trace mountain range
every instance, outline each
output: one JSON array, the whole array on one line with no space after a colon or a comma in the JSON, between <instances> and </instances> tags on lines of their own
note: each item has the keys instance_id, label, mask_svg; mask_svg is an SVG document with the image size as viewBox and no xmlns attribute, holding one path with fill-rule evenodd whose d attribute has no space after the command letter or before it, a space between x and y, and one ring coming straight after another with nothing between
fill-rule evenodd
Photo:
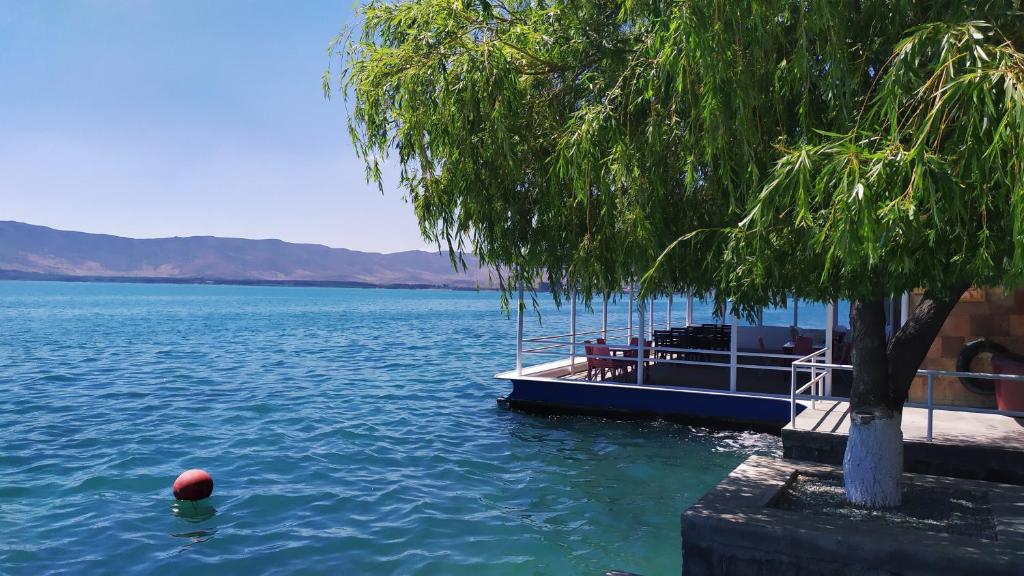
<instances>
[{"instance_id":1,"label":"mountain range","mask_svg":"<svg viewBox=\"0 0 1024 576\"><path fill-rule=\"evenodd\" d=\"M453 269L447 252L407 251L387 254L357 251L314 244L291 243L273 239L259 240L202 236L141 239L61 230L13 221L0 221L0 279L41 279L198 282L257 284L267 283L474 288L491 288L489 270L480 268L471 254L466 256L468 270L463 273Z\"/></svg>"}]
</instances>

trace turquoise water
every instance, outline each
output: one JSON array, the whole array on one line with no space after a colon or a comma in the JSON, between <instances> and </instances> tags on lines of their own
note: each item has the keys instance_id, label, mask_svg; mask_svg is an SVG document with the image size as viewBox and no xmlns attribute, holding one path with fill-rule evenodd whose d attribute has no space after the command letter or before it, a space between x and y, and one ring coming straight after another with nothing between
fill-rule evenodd
<instances>
[{"instance_id":1,"label":"turquoise water","mask_svg":"<svg viewBox=\"0 0 1024 576\"><path fill-rule=\"evenodd\" d=\"M491 376L514 365L515 322L501 316L495 293L348 289L0 282L0 573L239 574L598 574L613 568L651 575L680 573L679 514L749 454L776 452L778 438L752 433L711 431L658 422L625 422L579 417L546 418L499 410L493 400L510 388ZM170 489L176 475L191 466L210 470L217 486L207 508L176 507ZM544 332L564 327L566 313L544 307ZM612 310L613 321L623 318L621 304Z\"/></svg>"}]
</instances>

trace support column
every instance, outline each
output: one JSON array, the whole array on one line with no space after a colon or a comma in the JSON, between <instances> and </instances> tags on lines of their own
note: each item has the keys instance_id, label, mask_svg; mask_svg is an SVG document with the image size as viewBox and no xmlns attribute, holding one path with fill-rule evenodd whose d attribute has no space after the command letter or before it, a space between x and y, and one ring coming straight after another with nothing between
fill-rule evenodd
<instances>
[{"instance_id":1,"label":"support column","mask_svg":"<svg viewBox=\"0 0 1024 576\"><path fill-rule=\"evenodd\" d=\"M517 376L521 376L523 367L523 344L524 322L524 289L521 281L518 286L517 324L517 337L516 360L516 372Z\"/></svg>"},{"instance_id":2,"label":"support column","mask_svg":"<svg viewBox=\"0 0 1024 576\"><path fill-rule=\"evenodd\" d=\"M666 320L666 330L670 330L672 326L672 312L673 298L673 294L669 294L667 299Z\"/></svg>"},{"instance_id":3,"label":"support column","mask_svg":"<svg viewBox=\"0 0 1024 576\"><path fill-rule=\"evenodd\" d=\"M637 364L636 366L637 384L640 385L644 383L644 357L645 341L644 332L645 302L641 299L637 299L637 308L639 324L639 331L637 340L636 359Z\"/></svg>"},{"instance_id":4,"label":"support column","mask_svg":"<svg viewBox=\"0 0 1024 576\"><path fill-rule=\"evenodd\" d=\"M731 320L730 343L730 391L735 392L737 389L737 368L738 336L739 320L735 313L731 313Z\"/></svg>"},{"instance_id":5,"label":"support column","mask_svg":"<svg viewBox=\"0 0 1024 576\"><path fill-rule=\"evenodd\" d=\"M633 297L633 287L631 283L628 288L628 296L629 300L628 313L627 341L632 338L633 334L633 308L634 304Z\"/></svg>"},{"instance_id":6,"label":"support column","mask_svg":"<svg viewBox=\"0 0 1024 576\"><path fill-rule=\"evenodd\" d=\"M799 325L798 322L798 299L793 295L793 322L792 326L797 329Z\"/></svg>"},{"instance_id":7,"label":"support column","mask_svg":"<svg viewBox=\"0 0 1024 576\"><path fill-rule=\"evenodd\" d=\"M576 322L577 318L576 301L576 294L574 290L569 293L571 298L570 309L570 376L573 372L575 363L576 349Z\"/></svg>"},{"instance_id":8,"label":"support column","mask_svg":"<svg viewBox=\"0 0 1024 576\"><path fill-rule=\"evenodd\" d=\"M825 337L826 355L825 353L826 363L832 364L834 356L833 343L835 312L835 307L834 302L829 301L827 308L827 319ZM833 369L826 369L825 384L825 397L832 397L832 379Z\"/></svg>"},{"instance_id":9,"label":"support column","mask_svg":"<svg viewBox=\"0 0 1024 576\"><path fill-rule=\"evenodd\" d=\"M648 309L649 319L649 335L651 335L653 340L653 333L655 328L654 313L654 298L652 297L650 301L650 305Z\"/></svg>"},{"instance_id":10,"label":"support column","mask_svg":"<svg viewBox=\"0 0 1024 576\"><path fill-rule=\"evenodd\" d=\"M693 323L693 297L692 292L687 292L686 311L686 326L691 326Z\"/></svg>"},{"instance_id":11,"label":"support column","mask_svg":"<svg viewBox=\"0 0 1024 576\"><path fill-rule=\"evenodd\" d=\"M604 340L607 342L608 336L608 295L604 293L602 303L602 332Z\"/></svg>"}]
</instances>

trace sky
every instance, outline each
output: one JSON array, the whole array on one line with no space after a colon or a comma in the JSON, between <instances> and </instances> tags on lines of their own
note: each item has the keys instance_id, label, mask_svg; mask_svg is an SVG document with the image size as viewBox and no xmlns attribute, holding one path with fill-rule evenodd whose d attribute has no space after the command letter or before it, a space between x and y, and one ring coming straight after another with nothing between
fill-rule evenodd
<instances>
[{"instance_id":1,"label":"sky","mask_svg":"<svg viewBox=\"0 0 1024 576\"><path fill-rule=\"evenodd\" d=\"M379 252L437 248L422 241L411 206L395 183L393 169L383 194L365 180L362 163L355 157L346 129L346 105L342 97L324 100L320 77L328 65L327 44L356 18L352 1L293 0L0 0L0 220L15 220L57 228L144 238L201 235L280 239Z\"/></svg>"}]
</instances>

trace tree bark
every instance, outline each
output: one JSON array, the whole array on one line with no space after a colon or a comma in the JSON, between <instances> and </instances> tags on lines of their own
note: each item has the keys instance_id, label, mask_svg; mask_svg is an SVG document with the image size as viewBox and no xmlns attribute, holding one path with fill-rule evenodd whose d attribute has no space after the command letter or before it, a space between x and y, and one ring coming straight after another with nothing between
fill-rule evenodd
<instances>
[{"instance_id":1,"label":"tree bark","mask_svg":"<svg viewBox=\"0 0 1024 576\"><path fill-rule=\"evenodd\" d=\"M844 475L847 498L853 504L874 508L895 507L901 503L901 479L903 459L901 423L903 406L916 373L945 321L968 286L955 288L947 297L926 293L905 324L887 344L885 336L885 307L881 299L852 302L850 315L853 373L853 386L851 392L851 422L844 462Z\"/></svg>"},{"instance_id":2,"label":"tree bark","mask_svg":"<svg viewBox=\"0 0 1024 576\"><path fill-rule=\"evenodd\" d=\"M853 374L853 384L850 400L850 426L844 458L844 480L847 499L852 504L873 508L897 507L901 500L900 478L902 471L902 436L899 417L889 385L885 309L884 300L852 301L850 314Z\"/></svg>"},{"instance_id":3,"label":"tree bark","mask_svg":"<svg viewBox=\"0 0 1024 576\"><path fill-rule=\"evenodd\" d=\"M882 299L851 302L850 314L853 375L853 382L850 401L852 410L894 409L888 384L888 359L887 352L885 306Z\"/></svg>"},{"instance_id":4,"label":"tree bark","mask_svg":"<svg viewBox=\"0 0 1024 576\"><path fill-rule=\"evenodd\" d=\"M957 286L949 295L924 294L905 325L900 328L890 342L887 350L888 364L888 378L892 395L892 405L901 410L905 402L917 371L949 315L969 286Z\"/></svg>"}]
</instances>

